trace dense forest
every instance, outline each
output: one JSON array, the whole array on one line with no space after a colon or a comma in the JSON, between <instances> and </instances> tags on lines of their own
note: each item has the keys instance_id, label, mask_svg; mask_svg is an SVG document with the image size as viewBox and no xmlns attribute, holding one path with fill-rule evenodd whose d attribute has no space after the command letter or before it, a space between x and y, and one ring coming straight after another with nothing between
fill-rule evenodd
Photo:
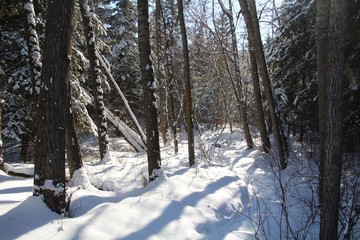
<instances>
[{"instance_id":1,"label":"dense forest","mask_svg":"<svg viewBox=\"0 0 360 240\"><path fill-rule=\"evenodd\" d=\"M0 107L1 169L5 170L4 164L13 162L34 163L34 196L41 196L48 207L54 212L65 215L71 199L66 191L68 182L85 164L82 140L87 136L96 137L97 149L91 160L99 164L106 164L114 159L110 152L111 139L122 137L131 147L131 151L145 154L147 158L146 184L162 177L162 146L169 146L174 154L178 155L181 141L187 141L187 168L197 168L201 160L197 151L204 151L197 138L208 132L217 132L220 136L211 143L220 148L219 139L225 128L232 132L241 131L246 149L257 149L271 160L277 176L289 166L305 164L295 160L301 157L294 147L301 145L314 170L311 178L316 179L316 206L312 206L314 216L319 216L319 239L355 239L360 233L360 157L360 1L356 0L237 0L180 0L174 1L152 0L69 0L55 1L33 0L2 0L0 4L0 76L2 91ZM290 229L286 239L302 239Z\"/></svg>"}]
</instances>

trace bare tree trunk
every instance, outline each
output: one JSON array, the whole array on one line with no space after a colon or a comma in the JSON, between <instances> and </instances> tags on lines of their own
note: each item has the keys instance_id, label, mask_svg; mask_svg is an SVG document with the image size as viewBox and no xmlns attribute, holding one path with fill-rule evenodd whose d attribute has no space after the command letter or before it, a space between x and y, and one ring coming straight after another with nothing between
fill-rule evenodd
<instances>
[{"instance_id":1,"label":"bare tree trunk","mask_svg":"<svg viewBox=\"0 0 360 240\"><path fill-rule=\"evenodd\" d=\"M327 41L328 41L329 22L330 8L330 0L318 0L317 3L316 31L317 51L317 61L318 83L318 100L319 122L319 153L320 167L324 166L325 152L326 128L324 124L326 120L327 114L326 115L327 108L324 106L327 106L327 95L326 91L320 91L320 89L325 90L326 88L328 75L327 71L328 45ZM323 176L322 175L324 171L320 168L319 188L319 193L321 193L323 184L322 183ZM323 195L319 194L319 198L320 204L322 201L322 196Z\"/></svg>"},{"instance_id":2,"label":"bare tree trunk","mask_svg":"<svg viewBox=\"0 0 360 240\"><path fill-rule=\"evenodd\" d=\"M190 73L189 58L188 47L187 36L184 17L183 4L182 0L178 0L178 6L180 26L182 38L183 55L184 61L184 70L185 92L185 116L187 128L188 140L189 167L195 164L194 141L193 123L192 114L192 99L191 92Z\"/></svg>"},{"instance_id":3,"label":"bare tree trunk","mask_svg":"<svg viewBox=\"0 0 360 240\"><path fill-rule=\"evenodd\" d=\"M41 73L42 69L41 64L41 55L40 50L39 41L36 28L36 18L33 4L33 0L24 0L24 4L25 24L28 52L30 73L32 85L32 96L31 96L33 104L30 106L31 110L35 112L36 106L37 105L41 82ZM31 161L33 158L32 154L33 150L30 144L34 142L35 134L34 124L28 120L25 124L27 129L28 130L24 133L21 141L22 143L20 155L20 159L24 162Z\"/></svg>"},{"instance_id":4,"label":"bare tree trunk","mask_svg":"<svg viewBox=\"0 0 360 240\"><path fill-rule=\"evenodd\" d=\"M342 132L343 88L345 60L344 55L346 30L346 24L347 0L332 0L330 10L328 9L329 5L325 6L326 3L319 1L318 6L319 13L318 20L322 23L322 19L326 19L328 10L330 12L328 26L328 31L320 28L325 25L318 26L319 36L324 36L322 30L328 32L326 41L327 45L327 58L326 63L327 75L321 77L327 79L326 85L324 89L319 88L319 92L325 91L324 96L326 103L322 108L326 108L325 113L319 113L320 118L324 114L325 118L321 118L320 122L324 127L325 140L320 147L324 152L324 159L320 159L321 182L321 193L320 236L320 240L333 240L338 239L338 219L340 199L340 189L342 162ZM318 44L320 45L322 40L320 37ZM319 66L320 70L325 66ZM323 59L320 58L320 64Z\"/></svg>"},{"instance_id":5,"label":"bare tree trunk","mask_svg":"<svg viewBox=\"0 0 360 240\"><path fill-rule=\"evenodd\" d=\"M243 128L244 133L246 142L249 149L253 148L253 143L249 128L246 110L246 105L244 99L244 91L242 86L240 69L239 66L239 56L238 52L236 35L234 22L232 14L232 4L231 0L229 0L229 10L225 9L225 7L221 0L219 0L219 2L223 11L227 16L229 20L230 24L230 30L232 39L232 43L233 59L235 70L235 76L237 87L237 98L239 102L239 106L241 121Z\"/></svg>"},{"instance_id":6,"label":"bare tree trunk","mask_svg":"<svg viewBox=\"0 0 360 240\"><path fill-rule=\"evenodd\" d=\"M160 116L160 121L159 126L164 146L167 142L167 136L168 122L167 115L166 86L166 82L165 77L161 70L160 66L164 64L163 53L162 45L164 44L161 31L161 2L160 0L156 0L155 15L155 29L156 43L155 54L157 59L157 63L155 68L157 79L159 86L158 90L159 94L159 103L160 103L158 107Z\"/></svg>"},{"instance_id":7,"label":"bare tree trunk","mask_svg":"<svg viewBox=\"0 0 360 240\"><path fill-rule=\"evenodd\" d=\"M86 37L87 47L89 57L91 78L91 83L95 106L96 118L95 120L97 125L98 131L98 137L100 153L100 159L104 161L104 157L109 150L109 140L107 132L107 123L106 121L103 91L101 84L100 73L100 62L96 53L96 38L93 24L91 22L91 15L87 1L88 0L80 0L80 8L83 21L85 37Z\"/></svg>"},{"instance_id":8,"label":"bare tree trunk","mask_svg":"<svg viewBox=\"0 0 360 240\"><path fill-rule=\"evenodd\" d=\"M4 170L3 151L3 147L2 130L2 114L3 102L2 93L3 85L5 81L5 73L1 67L0 65L0 170Z\"/></svg>"},{"instance_id":9,"label":"bare tree trunk","mask_svg":"<svg viewBox=\"0 0 360 240\"><path fill-rule=\"evenodd\" d=\"M140 64L142 77L144 96L145 116L147 147L149 181L153 181L158 176L158 172L154 170L161 168L161 162L159 141L159 137L156 106L155 92L154 77L152 63L150 59L151 50L150 49L150 39L148 15L148 0L137 0L138 16L138 38L139 44Z\"/></svg>"},{"instance_id":10,"label":"bare tree trunk","mask_svg":"<svg viewBox=\"0 0 360 240\"><path fill-rule=\"evenodd\" d=\"M264 87L264 91L267 101L269 105L269 109L273 131L280 163L280 167L283 171L287 166L287 160L289 153L287 138L283 132L281 119L278 112L276 108L276 104L272 89L269 75L266 63L265 56L262 44L259 25L256 13L255 3L254 0L239 0L241 8L241 12L244 17L245 23L247 28L249 39L253 47L257 62L260 76L263 82ZM251 8L248 8L250 4Z\"/></svg>"},{"instance_id":11,"label":"bare tree trunk","mask_svg":"<svg viewBox=\"0 0 360 240\"><path fill-rule=\"evenodd\" d=\"M168 108L169 130L171 131L173 139L174 149L175 154L179 153L178 152L177 126L176 116L175 109L175 102L174 98L175 90L175 85L173 73L173 55L171 51L171 47L173 47L173 31L174 25L172 20L165 22L164 17L164 30L166 34L165 47L164 51L165 53L165 67L166 83L168 90L167 94L168 102ZM174 5L171 0L170 5L173 14L174 16Z\"/></svg>"},{"instance_id":12,"label":"bare tree trunk","mask_svg":"<svg viewBox=\"0 0 360 240\"><path fill-rule=\"evenodd\" d=\"M71 179L72 178L75 171L83 167L82 155L81 154L79 141L77 133L75 128L73 112L71 109L72 108L71 99L71 90L67 100L66 133L66 148L67 158L69 169Z\"/></svg>"},{"instance_id":13,"label":"bare tree trunk","mask_svg":"<svg viewBox=\"0 0 360 240\"><path fill-rule=\"evenodd\" d=\"M43 61L41 95L39 99L39 106L37 114L36 147L34 186L34 196L43 196L45 202L50 209L58 213L63 213L66 205L65 198L65 129L67 100L69 92L70 82L70 64L72 29L72 20L74 9L74 0L64 0L60 1L48 1L47 20L45 30L46 36L44 49L45 49Z\"/></svg>"},{"instance_id":14,"label":"bare tree trunk","mask_svg":"<svg viewBox=\"0 0 360 240\"><path fill-rule=\"evenodd\" d=\"M263 152L268 153L269 151L271 146L267 131L266 129L265 120L262 102L261 97L261 92L259 80L258 71L255 55L253 51L251 45L249 48L250 61L251 73L255 103L255 104L257 116L257 123L260 131L260 135L263 147ZM249 43L250 45L250 40Z\"/></svg>"}]
</instances>

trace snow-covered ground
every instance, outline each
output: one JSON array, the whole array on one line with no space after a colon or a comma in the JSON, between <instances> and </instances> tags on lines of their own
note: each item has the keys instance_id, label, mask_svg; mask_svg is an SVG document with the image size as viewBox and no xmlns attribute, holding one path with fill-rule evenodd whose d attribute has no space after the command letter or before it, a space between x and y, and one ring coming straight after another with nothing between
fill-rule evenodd
<instances>
[{"instance_id":1,"label":"snow-covered ground","mask_svg":"<svg viewBox=\"0 0 360 240\"><path fill-rule=\"evenodd\" d=\"M0 239L57 239L61 240L74 239L150 239L154 240L167 239L177 240L188 239L279 239L292 238L296 235L301 239L317 239L318 220L310 204L316 205L311 188L315 188L316 181L310 177L311 165L302 154L302 147L294 145L295 154L287 169L279 174L276 167L272 166L272 158L261 153L258 147L248 151L241 133L230 133L225 129L215 146L214 142L219 133L207 132L197 138L196 152L197 156L197 165L188 169L186 140L182 139L179 148L179 153L175 155L171 146L162 146L162 157L163 175L154 182L147 184L147 168L145 155L131 151L124 141L118 138L113 138L111 144L112 160L100 165L94 155L97 147L89 141L83 144L86 162L84 171L79 171L67 188L67 193L72 195L69 216L60 216L50 211L40 199L32 196L32 178L11 177L0 171Z\"/></svg>"}]
</instances>

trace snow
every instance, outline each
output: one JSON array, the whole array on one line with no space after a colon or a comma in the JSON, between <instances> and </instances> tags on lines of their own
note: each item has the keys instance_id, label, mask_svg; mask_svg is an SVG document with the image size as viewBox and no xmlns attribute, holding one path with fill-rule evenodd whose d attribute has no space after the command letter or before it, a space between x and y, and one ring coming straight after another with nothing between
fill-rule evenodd
<instances>
[{"instance_id":1,"label":"snow","mask_svg":"<svg viewBox=\"0 0 360 240\"><path fill-rule=\"evenodd\" d=\"M282 207L280 185L286 190L285 196L292 231L304 227L305 231L299 231L299 239L317 239L318 219L315 215L313 227L306 227L307 208L304 204L309 202L312 193L308 187L310 175L296 176L298 172L305 173L310 170L314 171L313 166L305 161L300 148L296 148L298 157L303 160L303 164L292 161L287 169L279 174L276 165L271 157L262 154L258 148L248 150L241 132L230 133L229 128L222 132L206 132L196 138L196 166L188 169L187 147L186 136L180 136L179 153L175 156L172 146L161 146L162 168L152 173L159 176L154 182L147 183L147 159L145 153L134 153L125 148L126 142L121 138L111 138L110 161L97 162L95 154L85 161L83 168L75 172L73 177L66 187L71 200L68 216L57 215L49 210L39 197L32 197L32 178L11 177L0 171L0 225L1 239L127 239L147 239L151 240L174 239L178 240L187 239L227 240L244 239L285 239L289 232L285 222L285 217ZM214 147L216 138L221 147ZM294 195L303 198L303 202ZM260 145L256 138L254 142Z\"/></svg>"}]
</instances>

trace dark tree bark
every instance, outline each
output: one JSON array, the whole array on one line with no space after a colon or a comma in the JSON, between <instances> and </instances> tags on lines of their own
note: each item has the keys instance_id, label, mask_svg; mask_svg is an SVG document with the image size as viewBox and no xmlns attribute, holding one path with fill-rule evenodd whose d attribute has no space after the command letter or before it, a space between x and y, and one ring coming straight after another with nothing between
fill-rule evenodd
<instances>
[{"instance_id":1,"label":"dark tree bark","mask_svg":"<svg viewBox=\"0 0 360 240\"><path fill-rule=\"evenodd\" d=\"M260 132L260 135L264 152L267 153L269 152L271 146L267 131L266 129L265 120L262 102L261 97L261 92L259 80L257 64L255 54L250 45L249 49L250 60L251 74L255 103L257 118L257 124L259 128ZM249 43L250 44L250 40Z\"/></svg>"},{"instance_id":2,"label":"dark tree bark","mask_svg":"<svg viewBox=\"0 0 360 240\"><path fill-rule=\"evenodd\" d=\"M324 124L326 120L326 114L327 108L325 107L327 104L326 84L328 76L327 69L327 61L328 55L327 50L328 48L327 39L329 28L330 2L329 0L318 0L317 3L316 30L317 52L317 61L318 83L318 100L319 122L319 146L320 144L319 155L320 167L324 165L323 161L325 157L326 126ZM322 191L322 174L323 172L320 168L319 189L319 193L323 192ZM322 196L323 195L319 194L319 198L320 204L322 201Z\"/></svg>"},{"instance_id":3,"label":"dark tree bark","mask_svg":"<svg viewBox=\"0 0 360 240\"><path fill-rule=\"evenodd\" d=\"M67 158L70 175L71 179L72 178L75 171L83 167L83 163L82 158L80 147L79 140L75 127L73 112L71 109L71 93L69 93L67 102L66 125L66 148Z\"/></svg>"},{"instance_id":4,"label":"dark tree bark","mask_svg":"<svg viewBox=\"0 0 360 240\"><path fill-rule=\"evenodd\" d=\"M319 88L319 94L324 97L325 105L318 107L326 108L325 113L319 113L320 123L323 127L324 132L320 132L326 136L319 136L325 140L321 142L320 148L324 151L323 159L320 160L321 182L321 191L320 238L322 240L333 240L338 239L338 220L340 197L340 189L342 162L342 132L343 88L345 60L344 55L346 30L346 24L347 0L332 0L330 5L326 5L323 1L318 1L318 19L322 25L317 29L319 38L318 47L322 48L321 44L325 41L320 37L327 32L326 48L327 56L325 63L327 75L320 77L324 79L325 88ZM320 70L319 74L326 73L322 71L325 66L319 66ZM328 24L321 21L327 19L327 12L329 12ZM328 25L328 30L321 27ZM320 65L322 60L320 55ZM325 91L325 93L320 93L321 91Z\"/></svg>"},{"instance_id":5,"label":"dark tree bark","mask_svg":"<svg viewBox=\"0 0 360 240\"><path fill-rule=\"evenodd\" d=\"M270 116L273 130L274 137L276 142L276 147L280 162L280 167L283 171L287 166L287 159L289 154L288 143L287 139L283 131L281 118L276 108L276 104L271 87L271 83L267 67L265 56L261 39L259 24L256 12L255 4L254 0L238 0L241 7L241 12L244 18L248 34L249 39L253 48L258 66L260 76L263 82L264 87L264 91L269 107Z\"/></svg>"},{"instance_id":6,"label":"dark tree bark","mask_svg":"<svg viewBox=\"0 0 360 240\"><path fill-rule=\"evenodd\" d=\"M104 157L109 150L109 140L107 130L107 125L105 111L103 91L101 84L100 73L100 62L96 53L96 39L94 27L91 21L91 15L87 1L88 0L80 0L80 8L83 21L84 25L84 31L86 39L87 45L88 54L90 65L90 71L92 91L94 98L96 117L95 121L97 125L98 131L98 138L100 153L100 159L104 161Z\"/></svg>"},{"instance_id":7,"label":"dark tree bark","mask_svg":"<svg viewBox=\"0 0 360 240\"><path fill-rule=\"evenodd\" d=\"M3 106L2 99L3 101L2 94L3 85L5 81L5 74L3 70L0 65L0 170L4 170L3 153L3 149L2 132L2 120L1 122L2 116L2 110Z\"/></svg>"},{"instance_id":8,"label":"dark tree bark","mask_svg":"<svg viewBox=\"0 0 360 240\"><path fill-rule=\"evenodd\" d=\"M228 18L229 19L232 42L233 61L235 69L235 78L237 87L235 88L234 88L237 100L238 100L241 120L242 125L248 149L252 149L253 147L253 143L249 128L246 110L246 105L244 99L244 93L241 80L241 75L239 65L239 55L237 46L237 42L234 22L232 14L232 4L231 0L229 2L229 10L225 9L225 7L221 0L219 0L219 2L223 11Z\"/></svg>"},{"instance_id":9,"label":"dark tree bark","mask_svg":"<svg viewBox=\"0 0 360 240\"><path fill-rule=\"evenodd\" d=\"M182 0L178 0L179 23L180 25L182 40L182 44L184 63L184 69L185 95L185 118L187 127L188 143L189 165L190 167L195 164L194 141L193 121L192 116L192 101L191 90L190 73L189 56L188 47L187 36L184 17L183 4Z\"/></svg>"},{"instance_id":10,"label":"dark tree bark","mask_svg":"<svg viewBox=\"0 0 360 240\"><path fill-rule=\"evenodd\" d=\"M48 1L47 20L45 30L46 37L45 40L43 65L42 74L42 84L40 92L39 107L37 114L36 145L35 169L34 182L34 196L43 196L45 202L50 209L58 213L63 213L66 205L65 198L65 140L66 102L69 94L70 68L71 41L72 35L72 20L74 8L74 0L63 0L61 1Z\"/></svg>"},{"instance_id":11,"label":"dark tree bark","mask_svg":"<svg viewBox=\"0 0 360 240\"><path fill-rule=\"evenodd\" d=\"M155 85L152 64L150 57L151 52L150 47L150 37L148 15L148 0L137 0L138 16L138 35L140 60L140 64L142 77L144 97L144 105L147 144L148 171L149 175L149 181L153 181L157 177L158 177L156 169L160 169L161 164L158 126L155 93Z\"/></svg>"}]
</instances>

